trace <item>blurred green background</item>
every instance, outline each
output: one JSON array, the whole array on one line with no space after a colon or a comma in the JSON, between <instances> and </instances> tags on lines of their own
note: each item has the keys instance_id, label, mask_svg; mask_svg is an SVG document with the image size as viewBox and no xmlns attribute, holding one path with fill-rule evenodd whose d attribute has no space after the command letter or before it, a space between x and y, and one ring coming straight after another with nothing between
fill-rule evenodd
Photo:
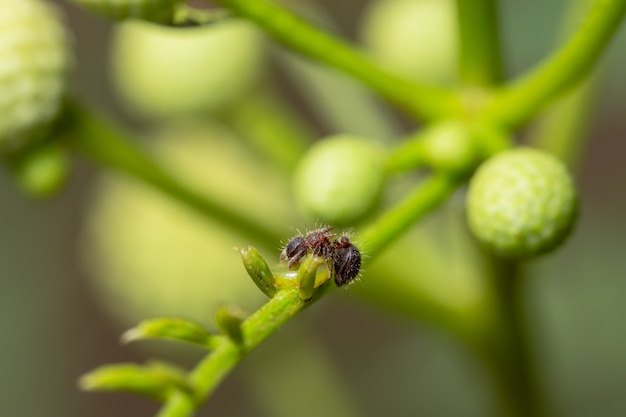
<instances>
[{"instance_id":1,"label":"blurred green background","mask_svg":"<svg viewBox=\"0 0 626 417\"><path fill-rule=\"evenodd\" d=\"M191 365L201 352L184 348L168 354L165 346L122 346L117 342L124 327L103 309L80 258L83 226L99 170L83 159L76 159L67 188L52 201L34 202L19 193L7 172L0 173L0 283L0 353L0 416L152 416L158 405L130 395L80 393L75 385L79 375L99 365L113 362L142 361L156 351ZM344 291L330 296L291 322L247 358L219 389L199 415L258 416L370 416L391 415L492 416L491 395L483 373L472 356L446 334L427 324L419 324L374 307ZM626 219L626 163L626 121L623 114L626 108L626 32L622 29L603 61L603 76L592 111L594 119L589 129L590 139L577 175L582 197L582 216L574 236L560 252L536 262L529 280L532 321L541 368L556 416L624 416L626 412L626 302ZM68 25L74 33L77 67L71 84L77 95L123 120L127 120L113 93L107 69L111 25L58 0L66 12ZM500 2L504 48L509 74L519 74L551 50L558 28L554 21L565 11L565 1L505 1ZM318 2L339 24L344 35L356 40L359 22L369 2L363 0L323 1ZM267 400L277 391L288 391L293 405ZM332 402L314 396L327 390L335 392ZM330 377L332 384L321 389L314 384ZM320 123L315 130L327 134L331 129ZM227 260L240 266L238 257ZM316 121L303 106L307 118Z\"/></svg>"}]
</instances>

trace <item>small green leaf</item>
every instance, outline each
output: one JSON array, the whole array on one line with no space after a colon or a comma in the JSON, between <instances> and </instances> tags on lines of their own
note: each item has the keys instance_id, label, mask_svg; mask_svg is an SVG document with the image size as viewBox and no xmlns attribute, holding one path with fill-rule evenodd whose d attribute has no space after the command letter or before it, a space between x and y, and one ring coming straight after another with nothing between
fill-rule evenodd
<instances>
[{"instance_id":1,"label":"small green leaf","mask_svg":"<svg viewBox=\"0 0 626 417\"><path fill-rule=\"evenodd\" d=\"M259 289L269 297L273 297L277 291L275 284L274 277L269 267L256 248L249 246L247 250L240 248L233 248L241 254L245 268L252 279Z\"/></svg>"},{"instance_id":2,"label":"small green leaf","mask_svg":"<svg viewBox=\"0 0 626 417\"><path fill-rule=\"evenodd\" d=\"M136 364L117 364L113 365L107 365L97 368L81 377L79 381L79 385L82 390L91 391L120 391L136 393L150 397L159 401L165 401L174 387L167 378L164 378L152 369Z\"/></svg>"},{"instance_id":3,"label":"small green leaf","mask_svg":"<svg viewBox=\"0 0 626 417\"><path fill-rule=\"evenodd\" d=\"M297 280L299 284L300 291L299 295L302 300L308 300L312 298L316 282L317 275L319 267L326 264L324 258L313 256L308 256L302 262L298 272Z\"/></svg>"},{"instance_id":4,"label":"small green leaf","mask_svg":"<svg viewBox=\"0 0 626 417\"><path fill-rule=\"evenodd\" d=\"M193 392L188 382L185 369L175 365L163 361L155 360L151 360L146 363L145 367L155 378L168 384L173 387L175 387L180 391L189 393Z\"/></svg>"},{"instance_id":5,"label":"small green leaf","mask_svg":"<svg viewBox=\"0 0 626 417\"><path fill-rule=\"evenodd\" d=\"M243 336L241 328L241 324L247 315L245 311L236 305L222 305L217 310L215 316L216 323L219 329L237 344L243 344Z\"/></svg>"},{"instance_id":6,"label":"small green leaf","mask_svg":"<svg viewBox=\"0 0 626 417\"><path fill-rule=\"evenodd\" d=\"M211 347L214 336L197 323L186 319L176 318L156 318L142 321L139 325L125 332L122 336L122 341L125 343L146 339L167 339L181 341L198 345L207 348Z\"/></svg>"}]
</instances>

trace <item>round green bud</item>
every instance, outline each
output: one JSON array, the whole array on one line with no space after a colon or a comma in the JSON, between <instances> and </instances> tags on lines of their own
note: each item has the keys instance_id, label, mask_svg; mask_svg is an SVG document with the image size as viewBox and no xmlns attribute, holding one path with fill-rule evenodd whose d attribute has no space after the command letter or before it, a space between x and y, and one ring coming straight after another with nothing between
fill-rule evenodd
<instances>
[{"instance_id":1,"label":"round green bud","mask_svg":"<svg viewBox=\"0 0 626 417\"><path fill-rule=\"evenodd\" d=\"M379 0L372 3L363 21L362 36L365 44L370 50L372 55L391 70L402 76L417 81L442 85L454 84L458 77L458 66L457 61L458 42L455 4L454 0Z\"/></svg>"},{"instance_id":2,"label":"round green bud","mask_svg":"<svg viewBox=\"0 0 626 417\"><path fill-rule=\"evenodd\" d=\"M333 224L345 224L356 221L368 213L378 203L385 176L385 152L375 143L366 139L347 135L337 135L315 143L300 162L294 176L294 189L296 201L302 209L316 219Z\"/></svg>"},{"instance_id":3,"label":"round green bud","mask_svg":"<svg viewBox=\"0 0 626 417\"><path fill-rule=\"evenodd\" d=\"M473 169L476 165L479 154L479 150L473 134L470 127L466 124L459 121L448 121L432 126L424 135L422 145L423 156L427 164L439 170L460 174L465 173Z\"/></svg>"},{"instance_id":4,"label":"round green bud","mask_svg":"<svg viewBox=\"0 0 626 417\"><path fill-rule=\"evenodd\" d=\"M234 232L218 218L211 220L171 197L151 187L123 176L109 174L102 179L88 214L83 246L88 274L102 307L125 326L147 317L181 315L205 322L220 303L236 303L253 312L267 298L250 278L233 247L254 243L250 238ZM150 141L160 163L171 173L198 192L253 219L262 219L270 227L279 229L286 224L297 224L299 220L294 214L294 207L289 205L289 182L258 160L231 131L216 123L205 123L201 125L172 127ZM277 249L258 247L262 253L271 253Z\"/></svg>"},{"instance_id":5,"label":"round green bud","mask_svg":"<svg viewBox=\"0 0 626 417\"><path fill-rule=\"evenodd\" d=\"M499 153L481 165L470 182L467 198L467 212L470 229L479 240L497 254L503 257L516 259L527 258L553 250L563 242L573 227L577 212L577 195L571 178L564 164L555 157L542 151L529 148L518 148Z\"/></svg>"},{"instance_id":6,"label":"round green bud","mask_svg":"<svg viewBox=\"0 0 626 417\"><path fill-rule=\"evenodd\" d=\"M121 20L129 18L134 18L159 22L169 20L176 6L184 0L70 0L76 3L95 13L112 20Z\"/></svg>"},{"instance_id":7,"label":"round green bud","mask_svg":"<svg viewBox=\"0 0 626 417\"><path fill-rule=\"evenodd\" d=\"M27 150L25 154L17 156L13 162L12 169L14 175L22 190L31 196L43 198L48 197L56 193L66 181L69 169L69 163L65 150L56 144L44 144L31 150Z\"/></svg>"},{"instance_id":8,"label":"round green bud","mask_svg":"<svg viewBox=\"0 0 626 417\"><path fill-rule=\"evenodd\" d=\"M230 19L209 26L193 28L170 28L139 21L124 22L117 28L112 47L112 68L114 81L118 91L132 109L144 115L156 117L211 113L233 104L244 96L259 80L264 59L264 43L262 33L250 23L236 19Z\"/></svg>"},{"instance_id":9,"label":"round green bud","mask_svg":"<svg viewBox=\"0 0 626 417\"><path fill-rule=\"evenodd\" d=\"M70 66L69 38L55 8L51 4L38 0L3 0L0 5L0 152L18 148L43 136L47 128L58 113L66 87L68 70Z\"/></svg>"}]
</instances>

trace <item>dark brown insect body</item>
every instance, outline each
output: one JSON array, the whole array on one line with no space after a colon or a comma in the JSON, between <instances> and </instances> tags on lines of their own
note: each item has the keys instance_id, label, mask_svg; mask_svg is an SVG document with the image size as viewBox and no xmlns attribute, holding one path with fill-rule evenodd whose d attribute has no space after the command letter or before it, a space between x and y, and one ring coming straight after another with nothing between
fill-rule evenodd
<instances>
[{"instance_id":1,"label":"dark brown insect body","mask_svg":"<svg viewBox=\"0 0 626 417\"><path fill-rule=\"evenodd\" d=\"M351 243L347 237L343 236L335 243L336 247L333 259L333 266L335 274L335 281L338 286L341 286L346 284L353 280L359 274L361 263L361 255L358 249Z\"/></svg>"},{"instance_id":2,"label":"dark brown insect body","mask_svg":"<svg viewBox=\"0 0 626 417\"><path fill-rule=\"evenodd\" d=\"M361 256L359 251L350 241L347 236L343 236L338 239L333 240L337 235L330 232L333 227L327 227L311 232L304 237L300 236L295 237L288 242L280 257L281 260L287 260L289 269L299 264L300 260L310 252L314 255L325 259L328 267L329 275L334 271L335 275L335 281L338 286L345 285L356 277L360 271L361 261Z\"/></svg>"},{"instance_id":3,"label":"dark brown insect body","mask_svg":"<svg viewBox=\"0 0 626 417\"><path fill-rule=\"evenodd\" d=\"M315 256L319 256L325 259L332 257L332 253L334 249L331 240L337 234L329 233L333 227L327 227L309 233L306 237L298 236L290 240L281 254L280 260L288 260L288 267L291 268L299 263L299 261L311 251Z\"/></svg>"}]
</instances>

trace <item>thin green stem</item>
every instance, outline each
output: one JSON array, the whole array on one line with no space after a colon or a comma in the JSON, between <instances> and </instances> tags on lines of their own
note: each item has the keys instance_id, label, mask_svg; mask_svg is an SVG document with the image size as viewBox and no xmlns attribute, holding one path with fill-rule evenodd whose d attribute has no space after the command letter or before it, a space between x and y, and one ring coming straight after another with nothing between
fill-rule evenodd
<instances>
[{"instance_id":1,"label":"thin green stem","mask_svg":"<svg viewBox=\"0 0 626 417\"><path fill-rule=\"evenodd\" d=\"M494 292L494 310L490 320L492 325L485 337L479 353L491 374L494 388L497 393L500 407L499 415L511 417L541 417L546 415L544 400L536 373L528 326L528 313L526 309L525 288L526 280L518 263L503 260L487 255L490 263L492 288Z\"/></svg>"},{"instance_id":2,"label":"thin green stem","mask_svg":"<svg viewBox=\"0 0 626 417\"><path fill-rule=\"evenodd\" d=\"M460 56L460 70L462 79L466 84L484 87L499 83L502 79L503 74L498 23L498 0L476 0L472 1L462 0L456 0L459 24Z\"/></svg>"},{"instance_id":3,"label":"thin green stem","mask_svg":"<svg viewBox=\"0 0 626 417\"><path fill-rule=\"evenodd\" d=\"M169 398L165 404L155 417L186 417L192 415L196 407L194 400L187 393L179 392L174 392Z\"/></svg>"},{"instance_id":4,"label":"thin green stem","mask_svg":"<svg viewBox=\"0 0 626 417\"><path fill-rule=\"evenodd\" d=\"M593 115L594 95L597 83L597 77L591 76L547 110L533 127L529 140L531 145L545 150L557 156L566 163L571 170L575 172L579 165L584 152L589 134L589 129Z\"/></svg>"},{"instance_id":5,"label":"thin green stem","mask_svg":"<svg viewBox=\"0 0 626 417\"><path fill-rule=\"evenodd\" d=\"M538 119L534 124L529 136L529 143L536 147L544 149L556 155L566 163L572 171L576 172L588 138L589 126L593 118L593 105L599 77L600 69L596 69L581 83L549 107ZM578 21L591 4L591 0L573 0L568 3L568 8L559 36L565 36L571 32L574 23Z\"/></svg>"},{"instance_id":6,"label":"thin green stem","mask_svg":"<svg viewBox=\"0 0 626 417\"><path fill-rule=\"evenodd\" d=\"M491 102L485 110L484 116L489 120L512 127L521 125L542 110L545 105L556 98L585 77L594 66L619 26L626 11L626 0L597 0L576 32L570 37L569 41L536 68L495 94Z\"/></svg>"},{"instance_id":7,"label":"thin green stem","mask_svg":"<svg viewBox=\"0 0 626 417\"><path fill-rule=\"evenodd\" d=\"M435 174L422 183L399 203L383 215L359 235L358 240L363 252L372 257L405 232L414 223L447 199L458 186L458 180L447 175L441 174Z\"/></svg>"},{"instance_id":8,"label":"thin green stem","mask_svg":"<svg viewBox=\"0 0 626 417\"><path fill-rule=\"evenodd\" d=\"M244 357L248 353L309 304L300 299L298 290L288 289L278 293L263 306L242 323L243 343L238 343L225 336L216 341L214 351L207 355L191 372L189 376L190 383L195 391L196 401L200 403L206 400L219 384ZM186 413L175 414L180 407L176 407L171 402L179 400L175 397L165 403L158 417L178 417L189 416L193 414L193 409L187 409Z\"/></svg>"},{"instance_id":9,"label":"thin green stem","mask_svg":"<svg viewBox=\"0 0 626 417\"><path fill-rule=\"evenodd\" d=\"M228 225L234 230L247 237L253 237L272 248L282 237L270 228L255 222L244 216L238 214L231 209L207 198L183 184L152 160L137 146L130 141L126 135L101 118L83 108L75 105L72 108L72 142L80 151L105 165L122 171L151 185L207 217Z\"/></svg>"},{"instance_id":10,"label":"thin green stem","mask_svg":"<svg viewBox=\"0 0 626 417\"><path fill-rule=\"evenodd\" d=\"M332 67L356 78L390 101L404 108L415 117L436 118L457 108L456 96L449 91L421 85L397 77L383 70L349 44L316 27L281 7L263 0L217 0L237 14L256 23L279 42L308 57Z\"/></svg>"}]
</instances>

